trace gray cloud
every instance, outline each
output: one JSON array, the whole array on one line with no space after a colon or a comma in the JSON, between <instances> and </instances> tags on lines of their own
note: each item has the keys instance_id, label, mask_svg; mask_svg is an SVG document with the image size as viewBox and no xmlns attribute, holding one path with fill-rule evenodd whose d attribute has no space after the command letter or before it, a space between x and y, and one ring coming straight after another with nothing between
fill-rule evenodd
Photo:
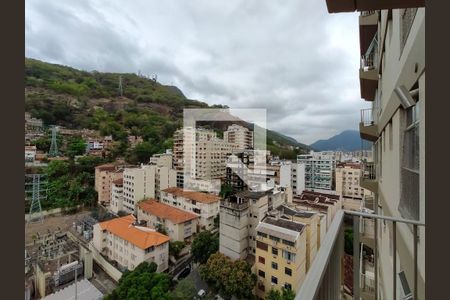
<instances>
[{"instance_id":1,"label":"gray cloud","mask_svg":"<svg viewBox=\"0 0 450 300\"><path fill-rule=\"evenodd\" d=\"M359 111L364 105L359 96L358 71L358 20L355 14L327 14L325 1L307 0L262 1L252 0L209 1L202 0L184 1L108 1L104 0L80 1L28 0L26 4L26 56L89 70L112 72L141 72L148 75L156 73L161 83L178 85L188 97L214 104L224 104L237 108L267 108L269 128L279 131L307 144L325 138L344 130L357 128Z\"/></svg>"}]
</instances>

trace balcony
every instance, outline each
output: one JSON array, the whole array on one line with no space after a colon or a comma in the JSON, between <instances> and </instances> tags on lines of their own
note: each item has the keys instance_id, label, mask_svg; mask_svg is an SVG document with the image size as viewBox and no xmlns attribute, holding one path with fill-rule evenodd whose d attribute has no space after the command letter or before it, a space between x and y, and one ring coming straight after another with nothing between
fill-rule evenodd
<instances>
[{"instance_id":1,"label":"balcony","mask_svg":"<svg viewBox=\"0 0 450 300\"><path fill-rule=\"evenodd\" d=\"M372 162L364 162L362 166L361 173L360 183L361 187L362 187L369 190L373 192L378 192L378 183L376 173L376 164Z\"/></svg>"},{"instance_id":2,"label":"balcony","mask_svg":"<svg viewBox=\"0 0 450 300\"><path fill-rule=\"evenodd\" d=\"M359 20L359 25L360 47L360 52L363 56L367 51L370 45L378 30L378 23L379 15L377 11L365 11L360 13Z\"/></svg>"},{"instance_id":3,"label":"balcony","mask_svg":"<svg viewBox=\"0 0 450 300\"><path fill-rule=\"evenodd\" d=\"M373 112L372 109L362 109L361 112L361 121L359 125L360 132L360 136L362 139L374 142L378 139L378 127L375 123L373 116Z\"/></svg>"},{"instance_id":4,"label":"balcony","mask_svg":"<svg viewBox=\"0 0 450 300\"><path fill-rule=\"evenodd\" d=\"M300 288L296 294L295 300L312 300L321 299L325 300L346 299L379 299L379 288L383 282L378 271L381 267L387 272L392 272L392 288L388 290L384 289L387 294L387 299L418 299L419 292L418 249L419 240L418 231L419 226L425 227L424 223L415 221L359 212L339 210L336 214L326 234L319 250ZM392 236L392 253L397 254L392 256L392 260L386 265L378 261L378 247L377 242L381 237L376 230L379 221L381 225L389 222L393 229ZM397 249L397 225L408 226L412 228L412 238L408 241L412 246L412 252L410 256L399 256ZM374 224L374 243L373 247L374 253L373 258L363 259L362 234L367 229L361 230L361 226L367 221ZM351 218L353 222L353 232L358 234L353 234L353 255L344 254L344 217ZM410 266L407 276L404 270L398 269L402 265ZM404 292L404 297L398 297L398 289ZM396 262L399 257L400 263Z\"/></svg>"},{"instance_id":5,"label":"balcony","mask_svg":"<svg viewBox=\"0 0 450 300\"><path fill-rule=\"evenodd\" d=\"M375 35L371 41L366 53L361 57L359 74L360 76L360 80L361 98L362 98L368 101L374 101L376 89L378 88L378 71L377 67L378 61L378 42Z\"/></svg>"},{"instance_id":6,"label":"balcony","mask_svg":"<svg viewBox=\"0 0 450 300\"><path fill-rule=\"evenodd\" d=\"M425 6L425 0L366 0L326 0L327 8L329 13L351 12L358 11L369 11L373 10L394 9L402 8L423 7Z\"/></svg>"}]
</instances>

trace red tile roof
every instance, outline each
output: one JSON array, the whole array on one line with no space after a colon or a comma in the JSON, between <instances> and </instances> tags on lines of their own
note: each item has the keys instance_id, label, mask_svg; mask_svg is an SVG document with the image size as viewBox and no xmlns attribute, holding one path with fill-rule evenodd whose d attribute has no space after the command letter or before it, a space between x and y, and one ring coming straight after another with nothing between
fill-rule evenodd
<instances>
[{"instance_id":1,"label":"red tile roof","mask_svg":"<svg viewBox=\"0 0 450 300\"><path fill-rule=\"evenodd\" d=\"M182 223L198 218L199 216L194 214L172 206L158 202L154 199L148 199L150 200L143 201L138 204L139 209L140 209L153 215L163 219L169 219L172 223L177 224Z\"/></svg>"},{"instance_id":2,"label":"red tile roof","mask_svg":"<svg viewBox=\"0 0 450 300\"><path fill-rule=\"evenodd\" d=\"M186 191L180 188L175 187L171 187L163 190L161 191L177 196L183 197L192 200L207 204L217 202L221 199L217 196L212 194L205 193L192 191Z\"/></svg>"},{"instance_id":3,"label":"red tile roof","mask_svg":"<svg viewBox=\"0 0 450 300\"><path fill-rule=\"evenodd\" d=\"M142 249L146 249L152 246L157 246L167 242L170 240L168 236L164 235L149 228L141 227L137 227L132 224L136 221L136 218L132 215L122 217L118 218L99 223L99 225L102 230L106 230L119 237Z\"/></svg>"}]
</instances>

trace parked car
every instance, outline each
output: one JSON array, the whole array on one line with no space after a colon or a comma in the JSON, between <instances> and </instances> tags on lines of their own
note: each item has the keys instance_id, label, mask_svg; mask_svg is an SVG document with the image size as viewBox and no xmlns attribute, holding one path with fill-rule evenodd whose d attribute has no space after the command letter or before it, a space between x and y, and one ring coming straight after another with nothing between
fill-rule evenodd
<instances>
[{"instance_id":1,"label":"parked car","mask_svg":"<svg viewBox=\"0 0 450 300\"><path fill-rule=\"evenodd\" d=\"M198 296L201 298L205 297L206 293L206 291L202 289L200 291L199 289Z\"/></svg>"},{"instance_id":2,"label":"parked car","mask_svg":"<svg viewBox=\"0 0 450 300\"><path fill-rule=\"evenodd\" d=\"M191 268L190 267L186 267L178 276L178 280L180 280L186 277L190 274L191 270Z\"/></svg>"}]
</instances>

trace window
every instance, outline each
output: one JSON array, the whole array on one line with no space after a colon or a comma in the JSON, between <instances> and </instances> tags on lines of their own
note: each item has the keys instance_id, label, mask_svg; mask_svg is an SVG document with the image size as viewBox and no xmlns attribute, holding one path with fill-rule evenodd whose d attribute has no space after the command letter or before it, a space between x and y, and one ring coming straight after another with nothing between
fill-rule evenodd
<instances>
[{"instance_id":1,"label":"window","mask_svg":"<svg viewBox=\"0 0 450 300\"><path fill-rule=\"evenodd\" d=\"M278 264L274 262L272 262L271 265L273 269L278 270Z\"/></svg>"},{"instance_id":2,"label":"window","mask_svg":"<svg viewBox=\"0 0 450 300\"><path fill-rule=\"evenodd\" d=\"M277 277L272 276L271 278L271 282L274 284L278 284L278 280Z\"/></svg>"},{"instance_id":3,"label":"window","mask_svg":"<svg viewBox=\"0 0 450 300\"><path fill-rule=\"evenodd\" d=\"M284 240L283 238L282 243L289 246L293 246L291 247L295 246L295 243L290 241Z\"/></svg>"},{"instance_id":4,"label":"window","mask_svg":"<svg viewBox=\"0 0 450 300\"><path fill-rule=\"evenodd\" d=\"M277 242L281 241L280 240L279 238L271 235L269 235L269 238L274 241Z\"/></svg>"},{"instance_id":5,"label":"window","mask_svg":"<svg viewBox=\"0 0 450 300\"><path fill-rule=\"evenodd\" d=\"M283 258L287 260L288 262L292 262L295 261L295 254L285 250L283 250Z\"/></svg>"},{"instance_id":6,"label":"window","mask_svg":"<svg viewBox=\"0 0 450 300\"><path fill-rule=\"evenodd\" d=\"M285 274L291 276L292 276L292 270L289 268L285 267Z\"/></svg>"},{"instance_id":7,"label":"window","mask_svg":"<svg viewBox=\"0 0 450 300\"><path fill-rule=\"evenodd\" d=\"M288 283L285 283L284 287L286 288L284 289L291 290L292 290L292 285Z\"/></svg>"},{"instance_id":8,"label":"window","mask_svg":"<svg viewBox=\"0 0 450 300\"><path fill-rule=\"evenodd\" d=\"M257 235L262 237L267 238L267 234L263 233L258 231L257 234Z\"/></svg>"},{"instance_id":9,"label":"window","mask_svg":"<svg viewBox=\"0 0 450 300\"><path fill-rule=\"evenodd\" d=\"M418 101L415 106L413 106L406 110L405 115L405 128L403 134L402 161L401 178L401 194L398 209L403 218L419 220L419 172L420 166L419 139L419 110L420 104Z\"/></svg>"},{"instance_id":10,"label":"window","mask_svg":"<svg viewBox=\"0 0 450 300\"><path fill-rule=\"evenodd\" d=\"M265 258L260 256L259 255L258 260L260 263L265 264Z\"/></svg>"},{"instance_id":11,"label":"window","mask_svg":"<svg viewBox=\"0 0 450 300\"><path fill-rule=\"evenodd\" d=\"M258 274L260 277L265 278L265 272L261 270L260 271L259 269Z\"/></svg>"},{"instance_id":12,"label":"window","mask_svg":"<svg viewBox=\"0 0 450 300\"><path fill-rule=\"evenodd\" d=\"M268 251L268 245L259 241L257 241L256 245L258 249L265 250L263 251Z\"/></svg>"},{"instance_id":13,"label":"window","mask_svg":"<svg viewBox=\"0 0 450 300\"><path fill-rule=\"evenodd\" d=\"M400 12L401 18L400 22L401 32L400 31L401 37L400 35L401 41L401 52L402 54L405 45L416 14L417 10L417 8L409 8L405 9L401 9Z\"/></svg>"},{"instance_id":14,"label":"window","mask_svg":"<svg viewBox=\"0 0 450 300\"><path fill-rule=\"evenodd\" d=\"M274 255L278 255L278 249L273 247L272 248L272 254Z\"/></svg>"}]
</instances>

